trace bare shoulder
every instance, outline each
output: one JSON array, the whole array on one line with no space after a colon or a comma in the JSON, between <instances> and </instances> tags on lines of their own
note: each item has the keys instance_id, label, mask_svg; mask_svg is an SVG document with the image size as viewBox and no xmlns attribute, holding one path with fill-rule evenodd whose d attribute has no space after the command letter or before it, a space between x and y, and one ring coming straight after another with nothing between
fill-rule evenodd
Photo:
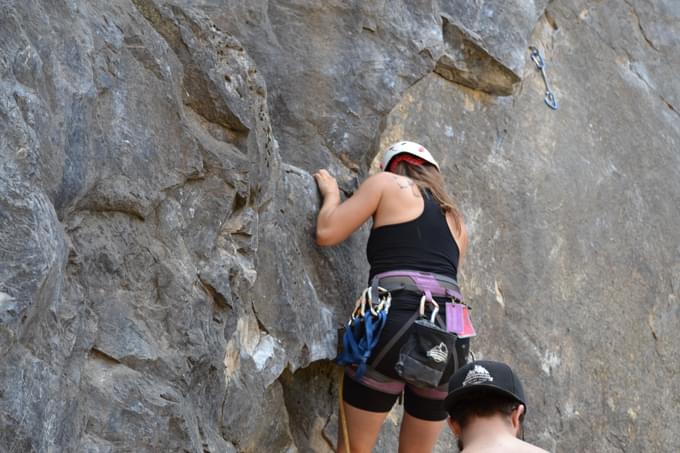
<instances>
[{"instance_id":1,"label":"bare shoulder","mask_svg":"<svg viewBox=\"0 0 680 453\"><path fill-rule=\"evenodd\" d=\"M484 440L465 447L461 453L550 453L545 450L517 438L511 438L497 439L492 438Z\"/></svg>"},{"instance_id":2,"label":"bare shoulder","mask_svg":"<svg viewBox=\"0 0 680 453\"><path fill-rule=\"evenodd\" d=\"M405 176L399 175L389 172L379 172L367 178L362 185L369 190L376 190L392 192L397 191L400 189L409 189L416 185L411 179Z\"/></svg>"},{"instance_id":3,"label":"bare shoulder","mask_svg":"<svg viewBox=\"0 0 680 453\"><path fill-rule=\"evenodd\" d=\"M392 195L392 196L403 197L407 194L415 196L417 198L421 198L421 194L416 183L409 177L388 172L383 172L381 181L384 185L385 193Z\"/></svg>"},{"instance_id":4,"label":"bare shoulder","mask_svg":"<svg viewBox=\"0 0 680 453\"><path fill-rule=\"evenodd\" d=\"M360 188L367 190L376 191L374 190L380 191L384 190L388 186L390 179L390 175L386 172L380 172L366 178L361 185Z\"/></svg>"},{"instance_id":5,"label":"bare shoulder","mask_svg":"<svg viewBox=\"0 0 680 453\"><path fill-rule=\"evenodd\" d=\"M548 451L533 445L525 442L531 449L527 449L526 452L529 453L549 453Z\"/></svg>"},{"instance_id":6,"label":"bare shoulder","mask_svg":"<svg viewBox=\"0 0 680 453\"><path fill-rule=\"evenodd\" d=\"M364 184L372 184L377 185L388 184L391 179L395 175L389 172L382 171L369 176L364 182Z\"/></svg>"},{"instance_id":7,"label":"bare shoulder","mask_svg":"<svg viewBox=\"0 0 680 453\"><path fill-rule=\"evenodd\" d=\"M519 440L521 439L516 439L516 444L512 451L518 453L549 453L549 452L525 441Z\"/></svg>"},{"instance_id":8,"label":"bare shoulder","mask_svg":"<svg viewBox=\"0 0 680 453\"><path fill-rule=\"evenodd\" d=\"M388 178L386 178L387 182L392 188L396 188L403 189L411 187L415 185L414 181L409 177L392 173L387 173Z\"/></svg>"}]
</instances>

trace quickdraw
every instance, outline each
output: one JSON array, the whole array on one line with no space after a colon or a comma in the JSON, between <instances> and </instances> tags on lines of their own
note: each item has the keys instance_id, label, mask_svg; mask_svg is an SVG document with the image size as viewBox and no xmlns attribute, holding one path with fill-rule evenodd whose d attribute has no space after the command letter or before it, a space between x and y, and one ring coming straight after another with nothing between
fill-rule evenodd
<instances>
[{"instance_id":1,"label":"quickdraw","mask_svg":"<svg viewBox=\"0 0 680 453\"><path fill-rule=\"evenodd\" d=\"M554 110L558 110L559 105L553 92L549 84L546 73L546 64L543 57L537 47L531 46L529 48L531 52L531 58L534 62L541 73L545 86L545 95L544 100L547 105Z\"/></svg>"},{"instance_id":2,"label":"quickdraw","mask_svg":"<svg viewBox=\"0 0 680 453\"><path fill-rule=\"evenodd\" d=\"M371 288L366 288L355 304L355 308L347 325L351 325L354 320L365 316L367 306L372 316L377 317L383 310L386 316L388 312L391 304L391 294L385 289L381 287L378 287L379 294L378 295L378 304L372 304L372 295Z\"/></svg>"},{"instance_id":3,"label":"quickdraw","mask_svg":"<svg viewBox=\"0 0 680 453\"><path fill-rule=\"evenodd\" d=\"M343 351L337 358L337 362L342 365L357 365L356 374L357 378L361 378L366 371L367 363L384 327L391 303L391 294L383 288L378 287L378 299L374 304L371 288L366 288L356 302L355 307L351 315L343 336Z\"/></svg>"}]
</instances>

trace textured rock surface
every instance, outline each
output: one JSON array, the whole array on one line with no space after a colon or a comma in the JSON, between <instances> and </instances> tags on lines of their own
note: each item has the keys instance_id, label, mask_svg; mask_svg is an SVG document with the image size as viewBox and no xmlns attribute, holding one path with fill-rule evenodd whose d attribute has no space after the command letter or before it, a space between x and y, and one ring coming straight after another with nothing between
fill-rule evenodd
<instances>
[{"instance_id":1,"label":"textured rock surface","mask_svg":"<svg viewBox=\"0 0 680 453\"><path fill-rule=\"evenodd\" d=\"M0 384L0 452L78 451L331 451L337 431L337 370L332 364L339 328L367 270L364 254L366 227L341 246L322 250L312 243L318 199L310 172L325 165L338 175L344 192L351 193L382 146L402 137L425 143L438 157L470 225L472 243L462 278L481 335L473 344L478 356L503 359L518 367L530 392L527 438L552 451L675 451L680 449L680 382L678 378L680 302L680 84L680 9L672 0L426 2L261 0L34 2L0 2ZM543 83L527 54L530 43L545 50L549 76L562 107L553 112L543 104ZM395 451L400 408L396 408L383 429L376 451ZM445 433L436 451L456 451L452 437Z\"/></svg>"}]
</instances>

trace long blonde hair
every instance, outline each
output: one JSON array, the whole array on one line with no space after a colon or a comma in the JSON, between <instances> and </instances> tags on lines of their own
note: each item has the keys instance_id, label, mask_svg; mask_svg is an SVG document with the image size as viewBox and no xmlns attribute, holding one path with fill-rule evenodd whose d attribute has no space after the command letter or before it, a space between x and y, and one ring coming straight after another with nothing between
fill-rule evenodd
<instances>
[{"instance_id":1,"label":"long blonde hair","mask_svg":"<svg viewBox=\"0 0 680 453\"><path fill-rule=\"evenodd\" d=\"M421 165L413 165L403 161L398 163L391 172L411 178L420 190L429 190L445 214L451 213L453 217L455 230L458 234L462 233L463 225L463 217L456 203L446 190L443 178L440 172L432 165L426 163Z\"/></svg>"}]
</instances>

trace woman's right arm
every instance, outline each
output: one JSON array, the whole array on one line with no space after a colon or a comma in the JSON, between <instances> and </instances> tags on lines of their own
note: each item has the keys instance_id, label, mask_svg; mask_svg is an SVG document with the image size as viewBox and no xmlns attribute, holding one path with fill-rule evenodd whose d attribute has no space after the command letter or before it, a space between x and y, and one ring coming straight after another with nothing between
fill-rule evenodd
<instances>
[{"instance_id":1,"label":"woman's right arm","mask_svg":"<svg viewBox=\"0 0 680 453\"><path fill-rule=\"evenodd\" d=\"M336 180L324 169L315 172L314 176L324 201L318 215L316 233L316 241L318 245L327 246L336 245L347 238L375 213L379 204L387 178L385 173L379 173L366 179L352 196L343 202L340 202L340 195Z\"/></svg>"}]
</instances>

